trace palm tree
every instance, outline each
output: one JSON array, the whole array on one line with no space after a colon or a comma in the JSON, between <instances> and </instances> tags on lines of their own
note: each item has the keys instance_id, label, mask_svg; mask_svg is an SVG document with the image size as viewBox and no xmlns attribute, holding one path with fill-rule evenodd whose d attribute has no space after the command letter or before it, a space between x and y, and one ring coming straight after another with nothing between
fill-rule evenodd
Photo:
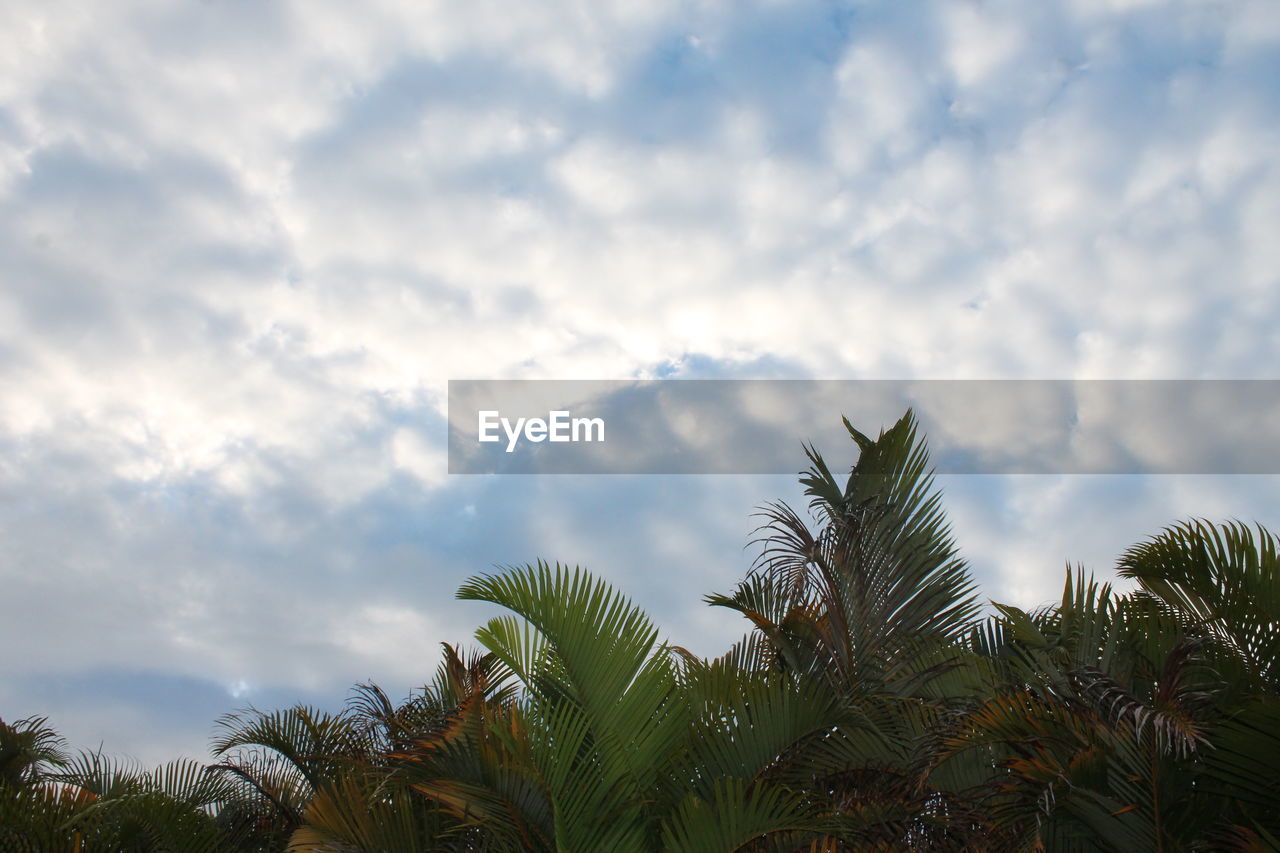
<instances>
[{"instance_id":1,"label":"palm tree","mask_svg":"<svg viewBox=\"0 0 1280 853\"><path fill-rule=\"evenodd\" d=\"M150 771L91 752L73 758L64 753L62 740L43 718L31 718L11 724L0 723L0 849L22 853L54 853L98 850L146 853L153 851L191 851L195 853L222 853L233 850L233 840L217 824L213 815L229 791L195 761L175 761Z\"/></svg>"},{"instance_id":2,"label":"palm tree","mask_svg":"<svg viewBox=\"0 0 1280 853\"><path fill-rule=\"evenodd\" d=\"M218 815L228 826L247 827L259 849L327 853L335 849L348 852L390 853L449 850L464 842L467 832L426 799L411 792L398 770L401 760L399 753L422 739L437 736L461 707L476 699L500 703L508 693L493 675L493 658L475 655L466 660L452 645L443 644L444 653L434 681L402 703L396 705L376 684L358 684L344 711L334 714L301 705L269 713L252 708L222 717L212 749L222 760L210 768L238 784L238 795Z\"/></svg>"},{"instance_id":3,"label":"palm tree","mask_svg":"<svg viewBox=\"0 0 1280 853\"><path fill-rule=\"evenodd\" d=\"M967 567L956 553L929 470L927 451L910 412L873 440L844 422L860 453L847 478L838 480L814 447L803 479L812 522L781 502L763 507L759 559L733 593L707 598L748 618L750 632L723 656L705 660L664 641L648 616L612 587L581 569L541 562L471 579L457 595L507 609L477 630L477 653L446 646L434 680L401 703L373 684L361 684L337 714L299 705L275 712L248 709L219 720L212 767L179 761L149 771L90 752L72 758L43 718L0 724L0 851L194 851L198 853L584 853L588 851L716 853L956 850L1015 851L1280 850L1280 546L1267 529L1194 520L1171 527L1122 554L1118 572L1137 586L1125 595L1069 567L1060 601L1031 611L999 604L983 618Z\"/></svg>"},{"instance_id":4,"label":"palm tree","mask_svg":"<svg viewBox=\"0 0 1280 853\"><path fill-rule=\"evenodd\" d=\"M1280 706L1274 691L1277 599L1276 538L1264 529L1190 522L1170 528L1122 555L1119 574L1139 581L1137 589L1125 596L1069 570L1061 603L1032 612L998 604L999 614L971 638L972 650L987 661L990 697L963 720L942 750L943 759L976 751L996 770L979 788L992 813L992 823L1017 841L1016 849L1125 850L1274 849L1280 791L1273 769L1280 760Z\"/></svg>"},{"instance_id":5,"label":"palm tree","mask_svg":"<svg viewBox=\"0 0 1280 853\"><path fill-rule=\"evenodd\" d=\"M605 583L581 570L541 563L474 579L463 586L458 597L499 603L514 613L494 618L477 631L477 637L520 688L519 698L503 703L476 702L458 711L453 724L406 756L414 787L481 831L486 851L667 851L745 850L762 843L805 842L821 834L804 794L770 775L782 753L814 734L828 731L835 702L829 691L805 687L793 679L755 680L710 664L690 660L663 642L647 616Z\"/></svg>"},{"instance_id":6,"label":"palm tree","mask_svg":"<svg viewBox=\"0 0 1280 853\"><path fill-rule=\"evenodd\" d=\"M938 731L972 691L964 676L962 639L971 629L979 608L967 566L956 554L928 465L928 452L909 413L873 440L843 421L860 454L842 484L815 448L805 448L812 466L802 478L816 530L786 503L770 503L762 509L761 552L753 571L732 594L709 596L709 603L742 612L755 630L736 653L752 659L755 667L824 682L842 699L842 715L821 743L822 757L801 753L793 757L792 773L807 777L807 786L844 825L848 844L880 844L922 849L973 848L986 829L967 803L950 792L945 778L931 778Z\"/></svg>"},{"instance_id":7,"label":"palm tree","mask_svg":"<svg viewBox=\"0 0 1280 853\"><path fill-rule=\"evenodd\" d=\"M861 454L842 486L814 447L805 448L812 465L801 480L819 528L815 531L785 502L770 503L763 509L762 550L754 570L732 595L709 596L710 603L742 612L772 648L778 667L824 676L845 696L911 692L942 670L926 653L945 650L967 631L979 608L966 564L958 558L932 480L925 442L918 437L911 411L874 441L843 421Z\"/></svg>"},{"instance_id":8,"label":"palm tree","mask_svg":"<svg viewBox=\"0 0 1280 853\"><path fill-rule=\"evenodd\" d=\"M46 718L34 717L6 723L0 718L0 850L28 851L68 849L71 838L60 829L74 814L78 804L70 797L65 796L48 782L52 773L66 765L70 759L65 750L65 741L49 726Z\"/></svg>"}]
</instances>

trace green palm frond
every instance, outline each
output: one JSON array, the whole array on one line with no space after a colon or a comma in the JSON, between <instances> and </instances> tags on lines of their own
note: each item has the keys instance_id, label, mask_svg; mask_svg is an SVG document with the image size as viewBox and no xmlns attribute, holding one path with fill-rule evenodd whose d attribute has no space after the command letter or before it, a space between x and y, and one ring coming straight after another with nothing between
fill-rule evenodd
<instances>
[{"instance_id":1,"label":"green palm frond","mask_svg":"<svg viewBox=\"0 0 1280 853\"><path fill-rule=\"evenodd\" d=\"M372 746L367 733L350 713L333 714L301 705L274 711L262 711L252 708L225 715L216 722L211 748L215 755L229 758L231 764L239 764L234 760L241 750L247 750L250 756L263 749L282 757L312 789L319 787L328 777L352 760L368 756Z\"/></svg>"},{"instance_id":2,"label":"green palm frond","mask_svg":"<svg viewBox=\"0 0 1280 853\"><path fill-rule=\"evenodd\" d=\"M491 601L511 609L535 629L537 634L496 629L494 621L477 635L502 660L526 661L525 689L535 696L554 701L566 698L590 718L591 733L602 762L613 773L630 777L642 789L653 782L655 760L669 753L681 731L683 710L675 698L675 667L670 650L657 644L657 630L638 608L585 571L541 563L502 575L477 578L460 588L459 598Z\"/></svg>"},{"instance_id":3,"label":"green palm frond","mask_svg":"<svg viewBox=\"0 0 1280 853\"><path fill-rule=\"evenodd\" d=\"M65 749L65 741L48 723L47 717L29 717L9 724L0 719L0 784L17 787L36 783L46 772L65 765L68 759Z\"/></svg>"},{"instance_id":4,"label":"green palm frond","mask_svg":"<svg viewBox=\"0 0 1280 853\"><path fill-rule=\"evenodd\" d=\"M383 774L353 769L327 781L312 799L306 810L305 823L294 832L287 847L288 853L332 853L337 850L347 853L426 853L446 849L448 829L441 816L427 800L405 787L388 783Z\"/></svg>"},{"instance_id":5,"label":"green palm frond","mask_svg":"<svg viewBox=\"0 0 1280 853\"><path fill-rule=\"evenodd\" d=\"M554 807L557 844L571 850L608 842L620 850L643 847L648 797L662 779L664 764L686 735L688 711L677 697L677 666L673 652L657 643L657 630L641 611L603 582L578 569L540 564L471 580L460 589L459 598L490 601L511 609L520 619L498 617L476 633L479 640L521 680L525 691L524 711L530 723L529 755Z\"/></svg>"},{"instance_id":6,"label":"green palm frond","mask_svg":"<svg viewBox=\"0 0 1280 853\"><path fill-rule=\"evenodd\" d=\"M1208 736L1213 748L1205 751L1203 757L1205 777L1219 793L1229 798L1242 824L1256 823L1257 827L1280 837L1280 750L1280 700L1273 697L1262 697L1249 702L1213 729Z\"/></svg>"},{"instance_id":7,"label":"green palm frond","mask_svg":"<svg viewBox=\"0 0 1280 853\"><path fill-rule=\"evenodd\" d=\"M476 697L459 708L448 724L428 738L423 739L397 758L396 776L465 825L474 828L495 851L554 851L555 821L551 800L533 759L527 723L518 705L493 706Z\"/></svg>"},{"instance_id":8,"label":"green palm frond","mask_svg":"<svg viewBox=\"0 0 1280 853\"><path fill-rule=\"evenodd\" d=\"M58 773L58 782L80 800L80 805L64 825L65 830L84 839L88 849L162 851L189 851L203 853L231 850L231 840L214 815L233 796L234 787L200 763L189 760L174 761L151 770L97 753L83 753Z\"/></svg>"},{"instance_id":9,"label":"green palm frond","mask_svg":"<svg viewBox=\"0 0 1280 853\"><path fill-rule=\"evenodd\" d=\"M786 833L790 842L807 841L822 834L824 824L805 803L801 795L776 786L753 786L746 780L735 778L720 778L711 783L705 795L689 794L662 828L662 850L672 853L731 853L744 849L751 843L770 836Z\"/></svg>"},{"instance_id":10,"label":"green palm frond","mask_svg":"<svg viewBox=\"0 0 1280 853\"><path fill-rule=\"evenodd\" d=\"M1241 675L1256 690L1280 696L1280 599L1280 566L1277 537L1260 525L1255 530L1237 522L1215 525L1203 520L1192 520L1168 528L1159 535L1126 551L1119 563L1120 575L1138 580L1142 591L1166 605L1192 630L1205 632L1241 669Z\"/></svg>"},{"instance_id":11,"label":"green palm frond","mask_svg":"<svg viewBox=\"0 0 1280 853\"><path fill-rule=\"evenodd\" d=\"M873 441L844 422L861 453L844 485L840 484L815 448L806 448L812 467L802 479L812 514L821 525L815 533L786 503L771 503L761 510L760 555L753 573L730 595L709 596L708 602L742 612L773 646L781 663L796 672L822 673L853 691L879 690L909 673L918 686L928 680L924 668L913 665L922 647L954 644L968 631L979 610L968 568L956 555L928 465L928 452L918 434L911 412Z\"/></svg>"},{"instance_id":12,"label":"green palm frond","mask_svg":"<svg viewBox=\"0 0 1280 853\"><path fill-rule=\"evenodd\" d=\"M86 792L71 786L40 784L20 787L0 787L0 850L16 853L74 853L78 845L83 848L83 833L67 826L93 799Z\"/></svg>"},{"instance_id":13,"label":"green palm frond","mask_svg":"<svg viewBox=\"0 0 1280 853\"><path fill-rule=\"evenodd\" d=\"M704 786L714 779L729 777L754 780L778 768L790 753L798 749L808 740L825 738L841 718L841 702L828 686L820 680L799 680L790 678L751 676L722 671L709 674L690 687L689 698L695 717L689 739L689 760L695 775L694 788L705 793Z\"/></svg>"}]
</instances>

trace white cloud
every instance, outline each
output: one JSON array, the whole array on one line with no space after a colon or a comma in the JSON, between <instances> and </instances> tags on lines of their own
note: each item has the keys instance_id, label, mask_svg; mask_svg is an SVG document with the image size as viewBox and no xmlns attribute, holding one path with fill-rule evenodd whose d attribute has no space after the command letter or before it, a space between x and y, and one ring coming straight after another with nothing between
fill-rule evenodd
<instances>
[{"instance_id":1,"label":"white cloud","mask_svg":"<svg viewBox=\"0 0 1280 853\"><path fill-rule=\"evenodd\" d=\"M438 655L437 625L414 609L392 604L366 604L353 613L343 613L338 616L331 630L339 646L351 653L368 668L406 683L425 681Z\"/></svg>"},{"instance_id":2,"label":"white cloud","mask_svg":"<svg viewBox=\"0 0 1280 853\"><path fill-rule=\"evenodd\" d=\"M602 570L709 647L722 638L720 623L696 609L696 594L727 584L742 555L714 564L722 543L740 545L739 510L773 496L723 484L686 493L646 492L644 541L601 518L625 510L616 491L584 496L567 485L466 482L444 475L444 382L461 377L633 377L667 364L782 365L789 374L825 377L1267 377L1276 361L1280 116L1272 79L1280 22L1274 3L1129 2L861 4L448 4L381 1L356 8L334 3L114 4L108 16L82 4L18 3L0 41L0 535L4 648L29 635L48 639L0 660L8 675L63 677L125 665L273 696L270 690L323 691L371 674L406 681L422 662L393 649L463 637L473 613L449 600L457 580L494 562L532 559L549 549ZM1083 480L965 491L954 506L992 587L1022 602L1051 596L1062 558L1108 553L1178 514L1240 512L1266 504L1266 482L1143 485L1123 504Z\"/></svg>"},{"instance_id":3,"label":"white cloud","mask_svg":"<svg viewBox=\"0 0 1280 853\"><path fill-rule=\"evenodd\" d=\"M942 17L949 32L947 58L957 82L962 88L979 84L1000 71L1005 64L1026 41L1016 25L1008 19L989 15L989 6L985 8L973 3L956 3L944 8Z\"/></svg>"}]
</instances>

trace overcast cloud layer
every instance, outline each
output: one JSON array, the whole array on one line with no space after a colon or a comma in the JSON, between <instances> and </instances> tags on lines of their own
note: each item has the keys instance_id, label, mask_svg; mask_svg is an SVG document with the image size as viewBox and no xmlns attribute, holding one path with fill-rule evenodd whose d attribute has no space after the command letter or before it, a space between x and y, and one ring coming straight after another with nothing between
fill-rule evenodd
<instances>
[{"instance_id":1,"label":"overcast cloud layer","mask_svg":"<svg viewBox=\"0 0 1280 853\"><path fill-rule=\"evenodd\" d=\"M468 574L541 557L585 564L635 595L677 641L713 654L744 627L698 603L746 570L752 506L797 493L790 478L450 478L445 471L445 391L448 378L1276 378L1280 333L1280 8L1273 2L593 2L81 2L8 2L0 26L0 716L43 713L77 742L152 759L202 751L213 716L246 703L338 702L353 681L374 677L398 693L427 678L440 640L463 641L486 612L451 595ZM1054 596L1067 559L1106 573L1121 548L1188 514L1276 522L1277 477L943 477L958 540L990 597L1030 606ZM826 449L846 465L853 446Z\"/></svg>"}]
</instances>

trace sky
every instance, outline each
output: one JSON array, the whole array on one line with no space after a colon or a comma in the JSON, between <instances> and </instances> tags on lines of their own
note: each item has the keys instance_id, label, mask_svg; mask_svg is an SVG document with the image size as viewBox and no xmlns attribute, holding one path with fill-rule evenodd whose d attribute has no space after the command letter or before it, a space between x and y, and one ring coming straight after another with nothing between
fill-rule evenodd
<instances>
[{"instance_id":1,"label":"sky","mask_svg":"<svg viewBox=\"0 0 1280 853\"><path fill-rule=\"evenodd\" d=\"M339 705L353 683L374 679L398 696L429 679L441 641L467 642L487 608L452 597L467 576L542 558L587 566L645 606L670 640L715 655L747 628L701 598L730 588L751 564L752 509L773 498L803 502L793 476L449 476L445 459L448 379L1277 379L1280 350L1280 6L1270 0L809 1L687 0L488 2L237 0L7 1L0 13L0 718L44 715L75 744L155 762L182 754L203 757L214 718L242 706ZM940 476L956 539L987 599L1034 607L1057 595L1067 561L1109 578L1118 553L1181 517L1238 518L1280 527L1277 476L1041 476ZM821 448L834 465L853 461L853 444Z\"/></svg>"}]
</instances>

